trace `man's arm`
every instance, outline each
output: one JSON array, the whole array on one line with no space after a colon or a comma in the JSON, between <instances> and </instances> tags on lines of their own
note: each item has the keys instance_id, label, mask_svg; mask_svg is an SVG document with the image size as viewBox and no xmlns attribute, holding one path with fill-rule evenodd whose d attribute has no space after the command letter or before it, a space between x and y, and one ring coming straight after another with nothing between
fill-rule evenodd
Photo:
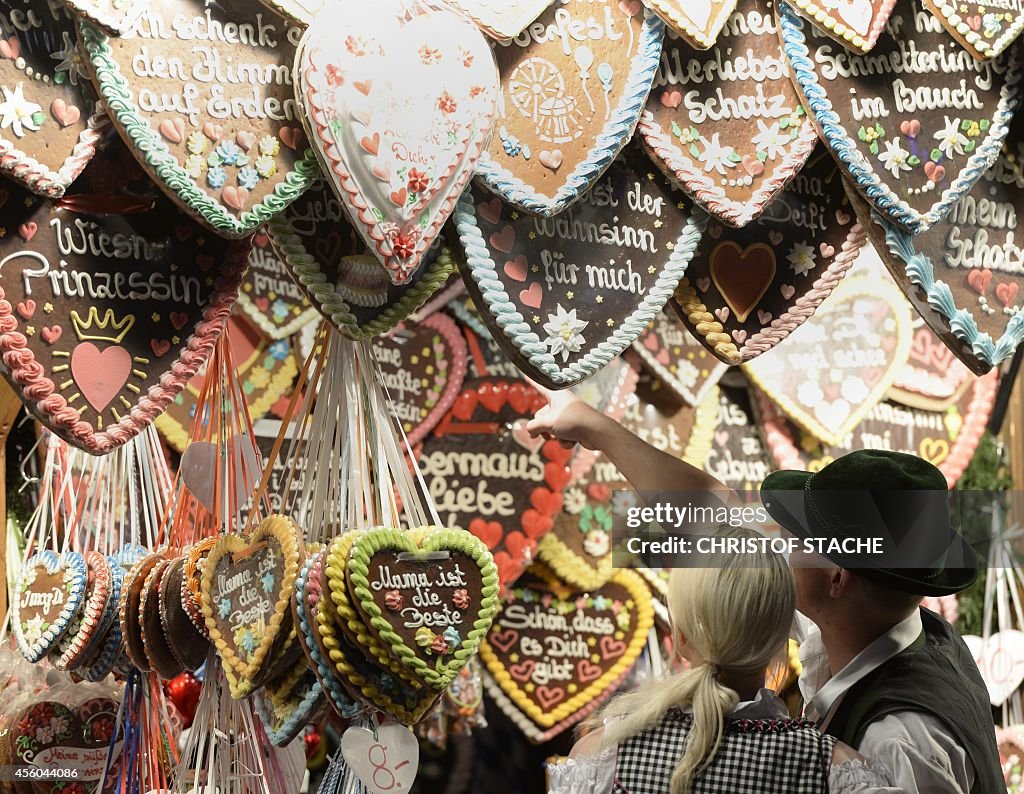
<instances>
[{"instance_id":1,"label":"man's arm","mask_svg":"<svg viewBox=\"0 0 1024 794\"><path fill-rule=\"evenodd\" d=\"M637 492L668 493L675 491L716 491L718 498L724 501L733 501L734 495L730 488L702 470L647 443L618 423L588 405L569 391L551 391L539 388L549 401L526 426L531 435L555 438L568 448L577 444L604 453Z\"/></svg>"},{"instance_id":2,"label":"man's arm","mask_svg":"<svg viewBox=\"0 0 1024 794\"><path fill-rule=\"evenodd\" d=\"M907 711L892 714L870 725L866 730L858 750L873 761L888 769L895 784L908 794L968 794L972 787L975 775L966 751L962 748L941 721L928 714Z\"/></svg>"}]
</instances>

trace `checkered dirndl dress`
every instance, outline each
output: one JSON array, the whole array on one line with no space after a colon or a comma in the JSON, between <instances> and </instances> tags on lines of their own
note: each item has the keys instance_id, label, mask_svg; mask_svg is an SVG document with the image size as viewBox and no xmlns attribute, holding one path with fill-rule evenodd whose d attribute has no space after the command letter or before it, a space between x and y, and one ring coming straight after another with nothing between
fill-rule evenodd
<instances>
[{"instance_id":1,"label":"checkered dirndl dress","mask_svg":"<svg viewBox=\"0 0 1024 794\"><path fill-rule=\"evenodd\" d=\"M722 743L711 763L695 780L692 794L827 794L829 772L835 739L820 733L811 721L791 719L727 720ZM619 744L613 794L669 794L672 773L683 753L692 722L692 715L672 708L656 726Z\"/></svg>"}]
</instances>

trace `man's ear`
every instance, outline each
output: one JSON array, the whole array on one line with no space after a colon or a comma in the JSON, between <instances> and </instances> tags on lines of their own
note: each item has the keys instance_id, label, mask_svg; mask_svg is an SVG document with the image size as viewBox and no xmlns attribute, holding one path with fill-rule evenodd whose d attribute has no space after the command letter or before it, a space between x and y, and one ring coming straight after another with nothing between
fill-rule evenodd
<instances>
[{"instance_id":1,"label":"man's ear","mask_svg":"<svg viewBox=\"0 0 1024 794\"><path fill-rule=\"evenodd\" d=\"M838 598L846 594L851 584L851 572L845 569L836 567L829 573L829 595L833 598Z\"/></svg>"}]
</instances>

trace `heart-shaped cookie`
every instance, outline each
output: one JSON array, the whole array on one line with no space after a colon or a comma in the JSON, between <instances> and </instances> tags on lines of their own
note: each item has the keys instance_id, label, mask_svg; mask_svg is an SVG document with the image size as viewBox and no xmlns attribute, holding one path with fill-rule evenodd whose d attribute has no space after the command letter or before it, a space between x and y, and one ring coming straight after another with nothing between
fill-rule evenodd
<instances>
[{"instance_id":1,"label":"heart-shaped cookie","mask_svg":"<svg viewBox=\"0 0 1024 794\"><path fill-rule=\"evenodd\" d=\"M647 5L666 21L678 34L682 36L696 49L706 50L712 47L736 6L736 0L648 0ZM638 7L639 3L634 0L625 0L625 5L632 10Z\"/></svg>"},{"instance_id":2,"label":"heart-shaped cookie","mask_svg":"<svg viewBox=\"0 0 1024 794\"><path fill-rule=\"evenodd\" d=\"M309 25L324 4L323 0L259 0L263 5L286 17L304 27Z\"/></svg>"},{"instance_id":3,"label":"heart-shaped cookie","mask_svg":"<svg viewBox=\"0 0 1024 794\"><path fill-rule=\"evenodd\" d=\"M1021 266L1024 261L1024 246L1017 226L1024 217L1024 139L1024 120L1016 120L1013 125L1004 150L984 174L973 192L963 197L941 221L920 234L912 235L874 214L866 226L883 261L908 298L935 333L975 373L982 374L1011 356L1024 339L1024 277Z\"/></svg>"},{"instance_id":4,"label":"heart-shaped cookie","mask_svg":"<svg viewBox=\"0 0 1024 794\"><path fill-rule=\"evenodd\" d=\"M350 224L340 202L324 181L318 181L301 197L267 224L267 232L274 247L297 283L306 293L313 306L347 337L355 339L367 338L385 333L418 309L454 272L455 262L450 251L439 244L428 251L422 264L405 284L395 286L375 257L368 255L366 247Z\"/></svg>"},{"instance_id":5,"label":"heart-shaped cookie","mask_svg":"<svg viewBox=\"0 0 1024 794\"><path fill-rule=\"evenodd\" d=\"M150 0L63 0L63 4L81 18L101 28L108 33L115 36L129 33L140 16L146 11L150 4Z\"/></svg>"},{"instance_id":6,"label":"heart-shaped cookie","mask_svg":"<svg viewBox=\"0 0 1024 794\"><path fill-rule=\"evenodd\" d=\"M737 377L718 383L719 397L718 418L713 434L713 442L703 463L704 470L742 496L756 496L762 480L773 470L771 458L761 436L760 425L754 412L749 386L744 376L737 372Z\"/></svg>"},{"instance_id":7,"label":"heart-shaped cookie","mask_svg":"<svg viewBox=\"0 0 1024 794\"><path fill-rule=\"evenodd\" d=\"M874 448L890 449L920 456L937 466L944 475L950 488L954 486L973 456L986 429L996 396L998 384L997 374L993 372L974 380L972 387L963 393L957 402L940 412L907 407L888 400L875 404L858 424L836 444L824 444L785 420L778 408L763 394L756 392L756 404L767 446L778 468L817 471L839 456L855 449Z\"/></svg>"},{"instance_id":8,"label":"heart-shaped cookie","mask_svg":"<svg viewBox=\"0 0 1024 794\"><path fill-rule=\"evenodd\" d=\"M306 112L305 119L325 173L367 245L385 267L392 283L405 284L418 269L471 174L492 127L498 82L487 40L471 22L447 7L424 5L411 15L402 0L379 0L373 14L365 14L355 0L347 0L325 7L303 37L296 60L297 95ZM346 38L335 35L344 29Z\"/></svg>"},{"instance_id":9,"label":"heart-shaped cookie","mask_svg":"<svg viewBox=\"0 0 1024 794\"><path fill-rule=\"evenodd\" d=\"M818 309L813 318L789 335L784 345L745 364L744 369L754 383L796 423L826 444L839 444L884 396L909 353L912 335L910 308L897 287L888 280L868 275L859 275L844 280Z\"/></svg>"},{"instance_id":10,"label":"heart-shaped cookie","mask_svg":"<svg viewBox=\"0 0 1024 794\"><path fill-rule=\"evenodd\" d=\"M109 623L104 623L110 614L109 608L112 598L115 603L119 595L119 587L116 595L113 588L113 574L111 565L101 552L93 550L85 553L84 557L87 568L87 578L83 602L69 630L60 641L58 645L59 655L53 659L54 666L60 670L72 670L82 665L87 659L87 653L98 635L109 629Z\"/></svg>"},{"instance_id":11,"label":"heart-shaped cookie","mask_svg":"<svg viewBox=\"0 0 1024 794\"><path fill-rule=\"evenodd\" d=\"M77 49L77 23L61 4L39 6L31 0L11 0L0 9L0 171L37 193L53 198L60 197L94 155L103 133L109 123L99 104L94 100L90 83Z\"/></svg>"},{"instance_id":12,"label":"heart-shaped cookie","mask_svg":"<svg viewBox=\"0 0 1024 794\"><path fill-rule=\"evenodd\" d=\"M209 234L155 190L121 145L114 145L96 157L62 201L53 205L11 185L0 192L0 207L9 231L0 241L0 349L5 366L0 369L33 414L66 441L94 454L102 454L130 440L162 413L207 358L234 301L249 251L248 241L226 242Z\"/></svg>"},{"instance_id":13,"label":"heart-shaped cookie","mask_svg":"<svg viewBox=\"0 0 1024 794\"><path fill-rule=\"evenodd\" d=\"M474 23L490 36L500 41L505 41L515 38L540 16L553 0L451 0L451 5L473 20Z\"/></svg>"},{"instance_id":14,"label":"heart-shaped cookie","mask_svg":"<svg viewBox=\"0 0 1024 794\"><path fill-rule=\"evenodd\" d=\"M805 106L823 138L859 193L888 219L915 235L924 231L948 214L996 159L1019 99L1021 73L1018 52L1011 50L997 68L977 62L964 50L950 47L948 37L936 20L922 9L920 0L898 0L886 31L870 55L836 54L834 43L796 15L784 1L780 6L779 20L785 52ZM948 74L961 75L952 85Z\"/></svg>"},{"instance_id":15,"label":"heart-shaped cookie","mask_svg":"<svg viewBox=\"0 0 1024 794\"><path fill-rule=\"evenodd\" d=\"M767 0L741 0L710 53L697 51L673 33L667 37L660 69L638 129L656 164L712 215L728 225L743 226L761 215L811 156L818 137L789 78L789 69L779 49L777 26ZM735 79L708 79L704 64L717 63L720 72Z\"/></svg>"},{"instance_id":16,"label":"heart-shaped cookie","mask_svg":"<svg viewBox=\"0 0 1024 794\"><path fill-rule=\"evenodd\" d=\"M510 586L530 561L540 538L550 530L555 516L562 505L562 492L572 479L567 465L573 453L550 440L535 448L522 446L515 432L515 423L528 420L547 401L527 383L496 378L484 378L468 381L443 420L424 441L418 463L429 492L445 525L464 527L479 538L494 555L502 587Z\"/></svg>"},{"instance_id":17,"label":"heart-shaped cookie","mask_svg":"<svg viewBox=\"0 0 1024 794\"><path fill-rule=\"evenodd\" d=\"M577 723L611 695L635 663L647 641L653 621L650 592L636 572L620 569L601 587L583 592L565 586L541 566L535 566L509 593L479 651L486 666L485 686L498 704L534 742L544 742Z\"/></svg>"},{"instance_id":18,"label":"heart-shaped cookie","mask_svg":"<svg viewBox=\"0 0 1024 794\"><path fill-rule=\"evenodd\" d=\"M139 602L139 614L138 619L142 634L143 647L150 666L160 677L168 680L183 672L184 666L179 657L172 649L163 628L160 606L160 596L164 579L172 563L172 559L163 559L153 566L145 580Z\"/></svg>"},{"instance_id":19,"label":"heart-shaped cookie","mask_svg":"<svg viewBox=\"0 0 1024 794\"><path fill-rule=\"evenodd\" d=\"M898 0L793 0L792 6L803 16L818 27L821 31L855 52L866 53L872 49L883 32Z\"/></svg>"},{"instance_id":20,"label":"heart-shaped cookie","mask_svg":"<svg viewBox=\"0 0 1024 794\"><path fill-rule=\"evenodd\" d=\"M419 323L408 323L388 335L374 340L373 350L381 372L385 389L396 418L411 445L415 446L439 423L461 390L466 371L466 342L454 322L444 314L434 314Z\"/></svg>"},{"instance_id":21,"label":"heart-shaped cookie","mask_svg":"<svg viewBox=\"0 0 1024 794\"><path fill-rule=\"evenodd\" d=\"M996 738L1003 775L1008 794L1024 794L1024 729L1019 725L996 728Z\"/></svg>"},{"instance_id":22,"label":"heart-shaped cookie","mask_svg":"<svg viewBox=\"0 0 1024 794\"><path fill-rule=\"evenodd\" d=\"M469 378L496 377L518 379L522 378L522 373L495 340L471 298L464 296L453 301L447 306L447 310L457 321L467 341L470 353L467 374ZM576 388L584 388L589 381L585 381Z\"/></svg>"},{"instance_id":23,"label":"heart-shaped cookie","mask_svg":"<svg viewBox=\"0 0 1024 794\"><path fill-rule=\"evenodd\" d=\"M1024 14L1019 6L996 7L976 0L962 0L956 3L949 0L924 0L924 4L935 14L951 35L967 48L976 59L985 60L999 56L1024 30Z\"/></svg>"},{"instance_id":24,"label":"heart-shaped cookie","mask_svg":"<svg viewBox=\"0 0 1024 794\"><path fill-rule=\"evenodd\" d=\"M537 381L554 388L568 387L590 376L629 346L664 306L687 267L700 236L706 216L691 213L689 201L653 168L639 147L631 146L613 163L581 203L555 218L534 218L510 209L476 185L462 196L456 215L459 236L467 254L466 281L468 290L497 341L521 369Z\"/></svg>"},{"instance_id":25,"label":"heart-shaped cookie","mask_svg":"<svg viewBox=\"0 0 1024 794\"><path fill-rule=\"evenodd\" d=\"M502 81L495 135L476 169L481 180L506 201L530 213L551 216L560 213L586 193L633 135L658 66L664 32L662 21L649 10L626 3L593 3L588 0L563 0L550 6L538 20L507 44L493 45ZM549 31L571 28L589 31L573 44Z\"/></svg>"},{"instance_id":26,"label":"heart-shaped cookie","mask_svg":"<svg viewBox=\"0 0 1024 794\"><path fill-rule=\"evenodd\" d=\"M685 326L714 355L730 365L748 361L778 345L811 316L846 274L864 245L867 235L852 209L835 163L822 147L755 223L736 230L712 221L694 255L685 279L680 282L672 306Z\"/></svg>"},{"instance_id":27,"label":"heart-shaped cookie","mask_svg":"<svg viewBox=\"0 0 1024 794\"><path fill-rule=\"evenodd\" d=\"M222 535L209 552L201 572L201 603L210 639L220 655L226 671L230 671L229 686L233 698L245 697L252 691L272 661L272 655L288 611L298 565L300 531L290 519L276 515L265 518L248 540L234 532Z\"/></svg>"},{"instance_id":28,"label":"heart-shaped cookie","mask_svg":"<svg viewBox=\"0 0 1024 794\"><path fill-rule=\"evenodd\" d=\"M992 706L1002 706L1007 700L1020 686L1024 678L1024 632L1014 629L1004 629L985 638L974 635L964 636L964 640L973 655L988 690Z\"/></svg>"},{"instance_id":29,"label":"heart-shaped cookie","mask_svg":"<svg viewBox=\"0 0 1024 794\"><path fill-rule=\"evenodd\" d=\"M648 328L633 344L632 349L642 360L644 364L663 384L691 406L699 404L727 370L727 365L716 359L677 319L666 310L658 314Z\"/></svg>"},{"instance_id":30,"label":"heart-shaped cookie","mask_svg":"<svg viewBox=\"0 0 1024 794\"><path fill-rule=\"evenodd\" d=\"M119 605L119 623L124 643L123 656L118 662L125 661L142 672L150 672L153 668L146 651L142 622L142 599L146 584L152 572L165 561L165 550L148 554L126 572Z\"/></svg>"},{"instance_id":31,"label":"heart-shaped cookie","mask_svg":"<svg viewBox=\"0 0 1024 794\"><path fill-rule=\"evenodd\" d=\"M12 622L14 635L21 653L30 662L38 662L51 651L68 631L83 605L86 595L88 576L87 564L84 557L76 552L56 553L48 550L37 553L26 562L18 579L12 601Z\"/></svg>"},{"instance_id":32,"label":"heart-shaped cookie","mask_svg":"<svg viewBox=\"0 0 1024 794\"><path fill-rule=\"evenodd\" d=\"M225 330L229 337L234 361L250 417L255 419L263 416L292 386L298 371L298 363L289 339L270 340L242 315L234 314L227 319ZM190 434L197 403L206 375L206 368L204 364L187 383L185 388L176 395L165 412L156 418L155 425L170 446L182 453L190 442Z\"/></svg>"},{"instance_id":33,"label":"heart-shaped cookie","mask_svg":"<svg viewBox=\"0 0 1024 794\"><path fill-rule=\"evenodd\" d=\"M921 317L916 317L914 321L914 333L908 360L898 372L887 397L908 406L934 411L944 410L957 401L964 391L971 387L975 379L970 371L934 333Z\"/></svg>"},{"instance_id":34,"label":"heart-shaped cookie","mask_svg":"<svg viewBox=\"0 0 1024 794\"><path fill-rule=\"evenodd\" d=\"M82 27L82 41L94 71L96 85L120 134L133 145L133 154L159 185L201 223L225 237L243 237L252 233L306 190L318 172L314 153L308 149L301 130L303 112L294 95L291 72L298 32L277 15L254 5L232 3L229 11L219 3L202 0L167 0L153 4L128 33L112 39L88 24ZM201 40L202 51L193 51L193 43Z\"/></svg>"},{"instance_id":35,"label":"heart-shaped cookie","mask_svg":"<svg viewBox=\"0 0 1024 794\"><path fill-rule=\"evenodd\" d=\"M491 554L480 540L465 530L432 527L411 531L381 528L361 533L354 540L345 573L356 608L387 651L428 686L443 691L473 655L490 625L498 604L498 573Z\"/></svg>"},{"instance_id":36,"label":"heart-shaped cookie","mask_svg":"<svg viewBox=\"0 0 1024 794\"><path fill-rule=\"evenodd\" d=\"M288 270L272 248L267 233L261 232L253 235L253 248L249 258L249 267L238 294L238 308L270 338L276 340L290 336L306 325L315 321L318 315L301 288L296 284Z\"/></svg>"},{"instance_id":37,"label":"heart-shaped cookie","mask_svg":"<svg viewBox=\"0 0 1024 794\"><path fill-rule=\"evenodd\" d=\"M162 630L170 650L184 669L197 670L206 660L209 649L208 639L194 624L183 603L184 573L186 557L178 557L170 562L160 584L158 609Z\"/></svg>"},{"instance_id":38,"label":"heart-shaped cookie","mask_svg":"<svg viewBox=\"0 0 1024 794\"><path fill-rule=\"evenodd\" d=\"M254 703L256 712L264 726L271 743L279 747L288 746L326 707L324 696L318 680L312 671L304 666L295 670L295 680L287 679L280 688L268 682L256 696Z\"/></svg>"}]
</instances>

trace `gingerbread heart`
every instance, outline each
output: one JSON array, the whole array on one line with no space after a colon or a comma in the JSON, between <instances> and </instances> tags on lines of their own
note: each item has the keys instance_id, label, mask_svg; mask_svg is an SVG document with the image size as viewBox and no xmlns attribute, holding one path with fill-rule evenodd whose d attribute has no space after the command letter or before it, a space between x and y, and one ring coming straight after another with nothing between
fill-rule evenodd
<instances>
[{"instance_id":1,"label":"gingerbread heart","mask_svg":"<svg viewBox=\"0 0 1024 794\"><path fill-rule=\"evenodd\" d=\"M267 232L274 247L297 283L306 293L312 305L347 337L357 339L367 338L385 333L418 309L454 273L455 263L450 250L439 245L429 250L424 261L406 284L394 285L376 258L368 255L366 247L348 221L340 202L325 182L318 181L311 189L267 225Z\"/></svg>"},{"instance_id":2,"label":"gingerbread heart","mask_svg":"<svg viewBox=\"0 0 1024 794\"><path fill-rule=\"evenodd\" d=\"M290 519L277 515L266 518L248 539L234 533L222 535L208 554L201 573L201 604L210 638L222 659L225 671L230 671L229 686L233 698L240 698L249 695L272 660L271 653L277 642L289 607L298 565L300 531Z\"/></svg>"},{"instance_id":3,"label":"gingerbread heart","mask_svg":"<svg viewBox=\"0 0 1024 794\"><path fill-rule=\"evenodd\" d=\"M710 53L699 52L672 33L667 38L660 69L638 128L656 164L713 216L732 226L743 226L760 216L811 156L818 137L789 78L789 69L779 50L777 26L767 0L742 0ZM735 79L709 80L704 69L709 60Z\"/></svg>"},{"instance_id":4,"label":"gingerbread heart","mask_svg":"<svg viewBox=\"0 0 1024 794\"><path fill-rule=\"evenodd\" d=\"M924 0L925 6L934 13L950 34L968 49L977 60L985 60L997 57L1024 31L1024 14L1019 6L996 8L976 0L953 2L949 0Z\"/></svg>"},{"instance_id":5,"label":"gingerbread heart","mask_svg":"<svg viewBox=\"0 0 1024 794\"><path fill-rule=\"evenodd\" d=\"M317 312L270 245L268 234L261 232L253 236L254 246L249 258L249 267L238 294L238 308L272 340L288 337L318 318Z\"/></svg>"},{"instance_id":6,"label":"gingerbread heart","mask_svg":"<svg viewBox=\"0 0 1024 794\"><path fill-rule=\"evenodd\" d=\"M270 340L242 315L234 314L227 319L225 331L229 336L237 374L240 379L250 418L262 417L291 387L298 372L298 362L288 339ZM204 365L188 382L184 389L175 396L165 413L156 418L155 424L160 433L173 449L183 452L190 441L190 431L197 402L207 372Z\"/></svg>"},{"instance_id":7,"label":"gingerbread heart","mask_svg":"<svg viewBox=\"0 0 1024 794\"><path fill-rule=\"evenodd\" d=\"M94 101L88 75L83 68L77 48L77 25L75 19L59 4L40 6L30 0L13 0L0 8L0 90L3 100L0 104L0 171L37 193L53 198L61 197L95 154L97 145L109 123L99 104Z\"/></svg>"},{"instance_id":8,"label":"gingerbread heart","mask_svg":"<svg viewBox=\"0 0 1024 794\"><path fill-rule=\"evenodd\" d=\"M935 19L921 8L920 0L898 0L886 32L870 55L834 54L835 45L794 13L788 4L781 4L779 17L784 49L805 106L825 141L859 193L889 220L914 234L922 233L950 213L997 157L1019 100L1020 70L1018 53L1014 50L994 69L973 59L968 52L949 47L948 38ZM950 73L963 75L956 85L950 85ZM916 64L912 73L904 66L911 61Z\"/></svg>"},{"instance_id":9,"label":"gingerbread heart","mask_svg":"<svg viewBox=\"0 0 1024 794\"><path fill-rule=\"evenodd\" d=\"M809 318L846 274L866 241L866 232L853 212L835 163L822 148L754 224L735 230L712 221L693 258L685 279L680 282L672 306L685 326L714 355L730 365L748 361L773 348Z\"/></svg>"},{"instance_id":10,"label":"gingerbread heart","mask_svg":"<svg viewBox=\"0 0 1024 794\"><path fill-rule=\"evenodd\" d=\"M713 46L735 7L737 0L648 0L648 5L695 48L705 50ZM627 6L635 9L637 3L630 1Z\"/></svg>"},{"instance_id":11,"label":"gingerbread heart","mask_svg":"<svg viewBox=\"0 0 1024 794\"><path fill-rule=\"evenodd\" d=\"M195 625L185 607L183 600L183 588L187 587L184 576L186 557L180 557L171 561L161 581L158 606L160 623L170 651L185 670L196 670L206 661L209 648L208 639Z\"/></svg>"},{"instance_id":12,"label":"gingerbread heart","mask_svg":"<svg viewBox=\"0 0 1024 794\"><path fill-rule=\"evenodd\" d=\"M1019 725L1005 727L996 727L996 738L1004 780L1009 794L1024 794L1024 729Z\"/></svg>"},{"instance_id":13,"label":"gingerbread heart","mask_svg":"<svg viewBox=\"0 0 1024 794\"><path fill-rule=\"evenodd\" d=\"M9 232L0 241L0 351L4 374L30 411L44 424L68 442L94 454L104 454L134 437L163 412L207 358L235 299L249 250L248 241L227 242L211 236L154 189L121 146L112 146L94 160L59 204L49 204L12 185L0 192L0 200Z\"/></svg>"},{"instance_id":14,"label":"gingerbread heart","mask_svg":"<svg viewBox=\"0 0 1024 794\"><path fill-rule=\"evenodd\" d=\"M865 224L882 259L901 288L933 331L974 372L981 375L1011 357L1024 339L1024 279L1020 266L1024 259L1024 248L1017 227L1024 214L1024 172L1020 163L1024 153L1024 120L1014 122L1005 150L982 177L975 192L963 197L942 220L921 234L911 235L873 213L873 222Z\"/></svg>"},{"instance_id":15,"label":"gingerbread heart","mask_svg":"<svg viewBox=\"0 0 1024 794\"><path fill-rule=\"evenodd\" d=\"M494 339L487 325L470 297L464 296L452 301L446 308L448 313L456 319L467 342L470 352L467 373L469 378L494 377L520 379L523 374ZM589 381L584 381L578 388L585 387Z\"/></svg>"},{"instance_id":16,"label":"gingerbread heart","mask_svg":"<svg viewBox=\"0 0 1024 794\"><path fill-rule=\"evenodd\" d=\"M786 420L771 400L757 392L757 405L766 441L775 464L780 468L817 471L836 458L854 449L881 448L910 453L930 461L942 471L950 488L954 486L973 456L987 425L995 399L998 381L995 371L974 380L973 387L964 392L957 402L944 411L931 411L907 407L887 400L875 404L855 427L835 444L825 444L801 431Z\"/></svg>"},{"instance_id":17,"label":"gingerbread heart","mask_svg":"<svg viewBox=\"0 0 1024 794\"><path fill-rule=\"evenodd\" d=\"M457 228L468 259L464 272L468 289L497 341L520 368L535 380L554 388L568 387L589 377L630 345L662 308L687 267L700 236L706 216L692 214L683 195L652 169L648 160L637 147L630 147L614 162L580 204L555 218L532 218L510 209L475 185L463 195L456 213Z\"/></svg>"},{"instance_id":18,"label":"gingerbread heart","mask_svg":"<svg viewBox=\"0 0 1024 794\"><path fill-rule=\"evenodd\" d=\"M403 0L379 0L373 14L365 14L355 0L346 0L326 7L304 34L296 60L297 96L302 103L310 135L335 193L346 207L358 231L395 284L407 283L421 264L471 174L492 129L497 80L487 41L473 24L448 7L424 4L410 14ZM345 40L335 34L344 29Z\"/></svg>"},{"instance_id":19,"label":"gingerbread heart","mask_svg":"<svg viewBox=\"0 0 1024 794\"><path fill-rule=\"evenodd\" d=\"M501 98L497 120L497 132L476 169L481 180L506 201L530 213L548 216L556 215L583 197L633 135L658 66L664 32L662 21L649 10L627 3L594 4L588 0L564 0L554 4L509 44L493 45L501 77ZM570 47L562 38L549 32L568 27L589 31L579 44Z\"/></svg>"},{"instance_id":20,"label":"gingerbread heart","mask_svg":"<svg viewBox=\"0 0 1024 794\"><path fill-rule=\"evenodd\" d=\"M150 0L63 0L63 4L70 10L83 19L101 28L108 33L115 36L129 33L139 18L146 10L150 4Z\"/></svg>"},{"instance_id":21,"label":"gingerbread heart","mask_svg":"<svg viewBox=\"0 0 1024 794\"><path fill-rule=\"evenodd\" d=\"M302 113L293 93L291 72L298 32L277 15L248 4L226 6L201 0L173 0L152 5L128 33L111 39L92 26L82 26L82 41L95 74L96 84L121 135L132 144L132 151L154 180L199 222L225 237L247 237L300 195L318 173L315 157L301 134ZM193 53L191 43L202 37L203 54Z\"/></svg>"},{"instance_id":22,"label":"gingerbread heart","mask_svg":"<svg viewBox=\"0 0 1024 794\"><path fill-rule=\"evenodd\" d=\"M498 608L498 573L491 554L480 540L465 530L433 527L410 531L382 528L360 533L354 540L345 573L355 606L385 649L427 686L444 691L476 651Z\"/></svg>"},{"instance_id":23,"label":"gingerbread heart","mask_svg":"<svg viewBox=\"0 0 1024 794\"><path fill-rule=\"evenodd\" d=\"M61 670L70 670L80 666L87 658L87 653L96 638L100 633L109 629L109 623L104 622L109 616L108 606L113 598L115 604L120 592L114 593L112 567L102 553L93 550L85 553L84 557L87 569L87 578L83 602L69 630L59 642L57 658L53 659L54 666Z\"/></svg>"},{"instance_id":24,"label":"gingerbread heart","mask_svg":"<svg viewBox=\"0 0 1024 794\"><path fill-rule=\"evenodd\" d=\"M157 562L147 575L140 596L138 622L141 629L143 646L150 668L162 678L170 680L184 671L184 665L172 648L163 627L160 606L160 596L164 579L172 564L172 559L164 559Z\"/></svg>"},{"instance_id":25,"label":"gingerbread heart","mask_svg":"<svg viewBox=\"0 0 1024 794\"><path fill-rule=\"evenodd\" d=\"M49 550L40 552L27 560L18 579L12 601L12 622L14 635L21 653L30 662L38 662L51 651L70 629L85 600L88 577L87 565L84 557L76 552L67 552L59 555Z\"/></svg>"},{"instance_id":26,"label":"gingerbread heart","mask_svg":"<svg viewBox=\"0 0 1024 794\"><path fill-rule=\"evenodd\" d=\"M278 686L269 683L255 696L255 710L263 725L272 744L279 747L286 746L305 730L306 725L315 720L317 716L325 707L323 692L315 675L303 665L295 670L294 674Z\"/></svg>"},{"instance_id":27,"label":"gingerbread heart","mask_svg":"<svg viewBox=\"0 0 1024 794\"><path fill-rule=\"evenodd\" d=\"M470 18L479 27L490 36L500 41L506 41L517 36L540 16L553 0L452 0L451 5Z\"/></svg>"},{"instance_id":28,"label":"gingerbread heart","mask_svg":"<svg viewBox=\"0 0 1024 794\"><path fill-rule=\"evenodd\" d=\"M828 0L793 0L793 7L803 16L818 27L821 31L855 52L864 53L872 50L886 26L897 0L839 0L835 3Z\"/></svg>"},{"instance_id":29,"label":"gingerbread heart","mask_svg":"<svg viewBox=\"0 0 1024 794\"><path fill-rule=\"evenodd\" d=\"M650 591L636 573L625 569L617 570L602 587L585 591L574 590L557 581L543 566L535 566L509 593L479 651L486 666L485 686L502 710L512 718L533 742L545 742L581 720L614 692L635 663L647 641L653 622Z\"/></svg>"},{"instance_id":30,"label":"gingerbread heart","mask_svg":"<svg viewBox=\"0 0 1024 794\"><path fill-rule=\"evenodd\" d=\"M324 5L323 0L259 0L262 4L302 26L308 26Z\"/></svg>"},{"instance_id":31,"label":"gingerbread heart","mask_svg":"<svg viewBox=\"0 0 1024 794\"><path fill-rule=\"evenodd\" d=\"M761 436L760 425L754 412L748 381L737 371L728 383L724 381L718 384L719 398L717 423L714 429L713 442L703 463L704 470L731 489L745 496L755 497L763 480L773 469L769 454Z\"/></svg>"},{"instance_id":32,"label":"gingerbread heart","mask_svg":"<svg viewBox=\"0 0 1024 794\"><path fill-rule=\"evenodd\" d=\"M952 350L944 345L921 317L915 317L913 338L908 359L896 375L888 394L889 398L908 406L935 411L945 410L957 400L973 384L974 378L965 364L956 358Z\"/></svg>"},{"instance_id":33,"label":"gingerbread heart","mask_svg":"<svg viewBox=\"0 0 1024 794\"><path fill-rule=\"evenodd\" d=\"M529 420L546 400L525 382L494 378L469 380L445 417L425 440L417 461L428 490L445 525L466 527L493 552L502 588L512 585L536 551L538 541L549 531L562 504L562 493L572 477L567 466L572 453L552 440L532 449L522 446L514 431L515 422Z\"/></svg>"},{"instance_id":34,"label":"gingerbread heart","mask_svg":"<svg viewBox=\"0 0 1024 794\"><path fill-rule=\"evenodd\" d=\"M411 445L416 445L439 423L461 390L466 371L466 342L454 322L445 315L435 314L418 323L409 323L386 336L375 339L373 345L374 354L380 368L384 386L395 416Z\"/></svg>"},{"instance_id":35,"label":"gingerbread heart","mask_svg":"<svg viewBox=\"0 0 1024 794\"><path fill-rule=\"evenodd\" d=\"M119 622L124 644L123 652L127 662L143 673L153 671L152 664L146 650L142 620L143 616L142 601L147 582L155 569L166 561L166 551L159 551L148 554L126 572L119 605Z\"/></svg>"},{"instance_id":36,"label":"gingerbread heart","mask_svg":"<svg viewBox=\"0 0 1024 794\"><path fill-rule=\"evenodd\" d=\"M884 396L909 353L912 333L910 308L900 292L890 281L867 275L858 275L844 281L808 322L791 334L784 345L743 365L753 382L796 423L826 444L839 444Z\"/></svg>"},{"instance_id":37,"label":"gingerbread heart","mask_svg":"<svg viewBox=\"0 0 1024 794\"><path fill-rule=\"evenodd\" d=\"M727 370L727 365L718 360L676 319L664 310L657 315L651 324L632 346L632 350L641 358L644 364L663 384L691 406L699 404Z\"/></svg>"}]
</instances>

